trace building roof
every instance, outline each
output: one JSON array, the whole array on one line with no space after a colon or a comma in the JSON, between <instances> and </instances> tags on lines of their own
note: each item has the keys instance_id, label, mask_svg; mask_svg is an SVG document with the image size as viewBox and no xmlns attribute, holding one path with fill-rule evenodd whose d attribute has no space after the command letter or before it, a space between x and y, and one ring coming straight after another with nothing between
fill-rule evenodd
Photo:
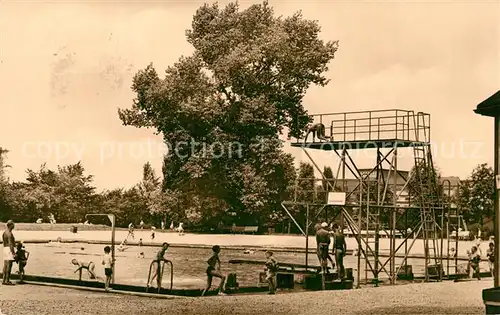
<instances>
[{"instance_id":1,"label":"building roof","mask_svg":"<svg viewBox=\"0 0 500 315\"><path fill-rule=\"evenodd\" d=\"M476 109L473 111L477 114L493 117L500 116L500 90L494 94L479 104L478 104Z\"/></svg>"}]
</instances>

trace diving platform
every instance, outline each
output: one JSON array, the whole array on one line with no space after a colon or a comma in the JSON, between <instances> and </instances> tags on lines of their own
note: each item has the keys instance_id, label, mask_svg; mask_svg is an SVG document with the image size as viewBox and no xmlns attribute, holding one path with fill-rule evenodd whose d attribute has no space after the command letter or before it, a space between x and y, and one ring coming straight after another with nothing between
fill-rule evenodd
<instances>
[{"instance_id":1,"label":"diving platform","mask_svg":"<svg viewBox=\"0 0 500 315\"><path fill-rule=\"evenodd\" d=\"M349 149L375 149L379 148L381 149L388 148L386 149L395 148L403 148L423 146L427 146L429 144L425 142L401 141L403 140L390 139L392 140L379 140L343 141L327 141L319 142L321 141L309 142L295 142L291 143L291 147L296 147L308 149L316 149L328 151L336 150Z\"/></svg>"},{"instance_id":2,"label":"diving platform","mask_svg":"<svg viewBox=\"0 0 500 315\"><path fill-rule=\"evenodd\" d=\"M327 151L343 149L361 149L410 147L421 146L428 146L430 137L430 114L410 110L390 109L388 110L379 110L335 113L331 113L311 115L312 124L323 124L325 133L323 139L319 139L318 135L311 134L306 134L294 139L291 143L292 147L296 147L325 150Z\"/></svg>"}]
</instances>

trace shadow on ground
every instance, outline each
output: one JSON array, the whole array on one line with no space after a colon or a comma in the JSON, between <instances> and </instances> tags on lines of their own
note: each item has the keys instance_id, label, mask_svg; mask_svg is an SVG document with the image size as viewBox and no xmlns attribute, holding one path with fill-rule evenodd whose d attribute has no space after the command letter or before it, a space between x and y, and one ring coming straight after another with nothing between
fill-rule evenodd
<instances>
[{"instance_id":1,"label":"shadow on ground","mask_svg":"<svg viewBox=\"0 0 500 315\"><path fill-rule=\"evenodd\" d=\"M484 308L478 307L447 307L425 306L411 306L407 307L396 306L392 307L378 307L354 313L357 315L385 315L390 314L411 315L415 315L420 314L424 315L433 314L446 314L463 315L484 314L485 312Z\"/></svg>"}]
</instances>

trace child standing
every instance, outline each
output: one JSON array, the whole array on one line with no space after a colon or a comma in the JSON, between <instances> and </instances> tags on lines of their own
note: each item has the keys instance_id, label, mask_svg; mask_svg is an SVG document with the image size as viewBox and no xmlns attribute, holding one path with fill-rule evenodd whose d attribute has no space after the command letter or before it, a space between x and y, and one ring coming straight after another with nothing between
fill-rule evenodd
<instances>
[{"instance_id":1,"label":"child standing","mask_svg":"<svg viewBox=\"0 0 500 315\"><path fill-rule=\"evenodd\" d=\"M179 235L184 235L184 231L183 224L181 221L179 224L178 231Z\"/></svg>"},{"instance_id":2,"label":"child standing","mask_svg":"<svg viewBox=\"0 0 500 315\"><path fill-rule=\"evenodd\" d=\"M129 232L126 239L128 239L129 235L133 240L135 238L134 233L134 226L132 222L130 222L128 227L129 231Z\"/></svg>"},{"instance_id":3,"label":"child standing","mask_svg":"<svg viewBox=\"0 0 500 315\"><path fill-rule=\"evenodd\" d=\"M219 255L220 251L220 246L216 245L212 247L213 255L207 260L208 266L206 271L207 277L207 286L202 293L203 297L207 291L211 288L213 277L216 277L222 279L219 288L219 295L225 295L224 291L225 280L226 280L225 276L221 273L220 269L221 267Z\"/></svg>"},{"instance_id":4,"label":"child standing","mask_svg":"<svg viewBox=\"0 0 500 315\"><path fill-rule=\"evenodd\" d=\"M489 247L487 251L487 256L489 264L489 266L492 277L494 277L494 270L495 252L495 246L493 242L489 242Z\"/></svg>"},{"instance_id":5,"label":"child standing","mask_svg":"<svg viewBox=\"0 0 500 315\"><path fill-rule=\"evenodd\" d=\"M473 246L469 255L469 262L470 266L472 269L473 273L472 277L476 276L479 281L480 279L480 273L479 264L481 260L480 253L479 255L478 248L475 246Z\"/></svg>"},{"instance_id":6,"label":"child standing","mask_svg":"<svg viewBox=\"0 0 500 315\"><path fill-rule=\"evenodd\" d=\"M20 281L17 283L22 284L25 282L23 280L25 272L24 269L27 263L27 261L29 257L29 252L25 250L24 245L20 242L16 243L17 248L15 258L16 263L18 264L19 270Z\"/></svg>"},{"instance_id":7,"label":"child standing","mask_svg":"<svg viewBox=\"0 0 500 315\"><path fill-rule=\"evenodd\" d=\"M271 251L267 251L265 255L266 255L266 259L267 259L265 264L266 276L266 280L268 281L269 285L269 294L275 294L276 290L276 286L275 279L278 266L277 260L273 257L273 252Z\"/></svg>"},{"instance_id":8,"label":"child standing","mask_svg":"<svg viewBox=\"0 0 500 315\"><path fill-rule=\"evenodd\" d=\"M107 245L104 249L104 253L105 253L103 257L102 264L104 265L106 278L105 283L105 290L108 291L110 290L109 285L110 287L111 278L113 273L112 271L112 267L114 263L112 258L110 254L111 250L112 249L108 246Z\"/></svg>"},{"instance_id":9,"label":"child standing","mask_svg":"<svg viewBox=\"0 0 500 315\"><path fill-rule=\"evenodd\" d=\"M151 240L153 240L155 239L155 229L156 229L153 225L151 228L151 236L150 234Z\"/></svg>"}]
</instances>

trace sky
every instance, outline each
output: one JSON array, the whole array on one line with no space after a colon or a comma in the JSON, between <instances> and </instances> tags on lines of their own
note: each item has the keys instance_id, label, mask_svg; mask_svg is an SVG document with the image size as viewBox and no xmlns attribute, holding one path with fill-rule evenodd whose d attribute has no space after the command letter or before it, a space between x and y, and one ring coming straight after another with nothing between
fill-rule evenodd
<instances>
[{"instance_id":1,"label":"sky","mask_svg":"<svg viewBox=\"0 0 500 315\"><path fill-rule=\"evenodd\" d=\"M88 173L93 174L96 186L100 189L131 186L140 181L143 163L150 161L159 174L164 148L160 137L151 130L123 126L117 115L117 109L130 107L134 96L130 88L133 74L152 62L160 74L182 55L190 55L193 50L185 39L185 30L190 28L193 14L204 1L5 1L0 1L0 146L8 150L9 177L13 180L24 180L26 168L37 169L44 162L51 168L81 160ZM318 20L322 28L321 38L325 40L339 40L339 49L326 75L332 81L325 87L311 87L303 102L310 113L335 112L395 108L428 112L431 116L431 128L435 163L444 176L467 177L476 165L485 162L493 164L493 119L473 114L477 104L500 89L500 1L317 1L277 0L269 2L277 14L287 16L301 9L305 18ZM331 153L313 152L312 156L320 166L327 165L335 169L338 162ZM359 167L375 166L374 156L356 156ZM303 152L285 143L285 150L300 160L309 161ZM400 168L410 167L412 159L400 157ZM252 1L239 1L242 8L249 6Z\"/></svg>"}]
</instances>

